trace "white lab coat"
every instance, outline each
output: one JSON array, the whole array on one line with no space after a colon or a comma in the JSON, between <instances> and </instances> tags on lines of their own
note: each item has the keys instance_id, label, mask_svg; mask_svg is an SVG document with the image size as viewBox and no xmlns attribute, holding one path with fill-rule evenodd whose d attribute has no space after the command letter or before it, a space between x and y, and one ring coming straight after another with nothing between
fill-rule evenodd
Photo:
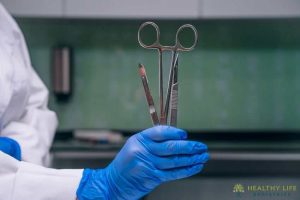
<instances>
[{"instance_id":1,"label":"white lab coat","mask_svg":"<svg viewBox=\"0 0 300 200\"><path fill-rule=\"evenodd\" d=\"M6 136L14 139L20 144L22 153L22 161L20 162L5 154L0 151L0 200L72 200L76 199L76 191L82 174L82 170L59 170L51 169L40 166L47 163L49 151L57 124L56 114L47 109L48 97L48 91L31 66L30 60L25 42L22 34L14 20L7 12L0 3L0 136Z\"/></svg>"}]
</instances>

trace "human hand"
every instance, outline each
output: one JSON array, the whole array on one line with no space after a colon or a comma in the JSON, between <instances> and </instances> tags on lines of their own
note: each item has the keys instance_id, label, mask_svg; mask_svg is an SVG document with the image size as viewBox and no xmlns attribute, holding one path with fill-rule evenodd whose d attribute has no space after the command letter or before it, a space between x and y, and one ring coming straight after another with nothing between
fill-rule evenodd
<instances>
[{"instance_id":1,"label":"human hand","mask_svg":"<svg viewBox=\"0 0 300 200\"><path fill-rule=\"evenodd\" d=\"M199 142L191 141L187 141L187 132L173 127L165 126L154 126L130 137L124 146L109 166L104 169L96 170L92 170L86 169L79 187L77 191L78 200L105 199L118 199L127 200L138 199L145 195L164 182L188 177L200 172L209 158L206 145Z\"/></svg>"}]
</instances>

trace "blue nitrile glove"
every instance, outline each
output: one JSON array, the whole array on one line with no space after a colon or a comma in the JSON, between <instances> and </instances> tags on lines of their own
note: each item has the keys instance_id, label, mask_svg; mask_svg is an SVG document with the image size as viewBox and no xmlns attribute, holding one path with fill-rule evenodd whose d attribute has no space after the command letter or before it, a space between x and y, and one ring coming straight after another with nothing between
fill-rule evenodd
<instances>
[{"instance_id":1,"label":"blue nitrile glove","mask_svg":"<svg viewBox=\"0 0 300 200\"><path fill-rule=\"evenodd\" d=\"M21 160L21 151L20 146L17 141L14 140L10 138L6 137L0 137L0 151L2 151L7 154L13 157L18 160Z\"/></svg>"},{"instance_id":2,"label":"blue nitrile glove","mask_svg":"<svg viewBox=\"0 0 300 200\"><path fill-rule=\"evenodd\" d=\"M188 134L182 130L176 128L165 126L156 126L143 131L130 137L122 149L109 166L104 169L95 170L85 169L77 193L77 199L82 200L135 200L140 198L148 193L163 182L179 179L191 176L201 171L205 162L210 158L207 152L207 146L199 142L185 140Z\"/></svg>"}]
</instances>

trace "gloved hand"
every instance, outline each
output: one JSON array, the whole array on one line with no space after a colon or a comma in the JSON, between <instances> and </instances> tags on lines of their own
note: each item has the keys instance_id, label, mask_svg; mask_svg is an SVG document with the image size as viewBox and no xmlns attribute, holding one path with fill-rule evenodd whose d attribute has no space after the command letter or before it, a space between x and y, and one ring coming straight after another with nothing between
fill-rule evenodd
<instances>
[{"instance_id":1,"label":"gloved hand","mask_svg":"<svg viewBox=\"0 0 300 200\"><path fill-rule=\"evenodd\" d=\"M187 141L187 133L182 130L176 128L165 126L155 126L130 137L122 149L110 165L104 169L95 170L85 169L77 193L77 199L82 200L116 199L131 200L138 199L145 195L164 182L191 176L201 171L205 162L210 158L207 152L207 146L199 142Z\"/></svg>"},{"instance_id":2,"label":"gloved hand","mask_svg":"<svg viewBox=\"0 0 300 200\"><path fill-rule=\"evenodd\" d=\"M117 155L110 165L104 169L95 170L85 169L77 193L78 200L120 200L133 200L141 198L163 182L179 179L191 176L201 171L205 162L210 158L207 152L207 146L201 143L192 141L186 141L187 133L182 130L176 128L165 126L155 126L130 137L122 149Z\"/></svg>"},{"instance_id":3,"label":"gloved hand","mask_svg":"<svg viewBox=\"0 0 300 200\"><path fill-rule=\"evenodd\" d=\"M0 137L0 151L2 151L7 154L13 157L18 160L21 160L21 150L19 145L18 142L10 138L6 137Z\"/></svg>"}]
</instances>

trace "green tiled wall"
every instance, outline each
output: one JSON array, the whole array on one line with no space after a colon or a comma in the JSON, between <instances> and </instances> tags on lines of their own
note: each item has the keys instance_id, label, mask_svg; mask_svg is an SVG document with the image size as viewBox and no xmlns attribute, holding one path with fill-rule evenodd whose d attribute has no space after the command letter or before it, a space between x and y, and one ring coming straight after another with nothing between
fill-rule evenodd
<instances>
[{"instance_id":1,"label":"green tiled wall","mask_svg":"<svg viewBox=\"0 0 300 200\"><path fill-rule=\"evenodd\" d=\"M181 53L179 71L180 89L178 126L183 128L199 130L215 129L300 129L300 19L271 19L269 20L212 20L190 21L158 21L161 31L162 43L169 44L173 42L176 29L180 25L187 22L194 24L200 33L200 39L198 47L193 52ZM86 128L106 128L129 129L144 128L151 125L143 90L137 70L137 65L140 61L146 65L150 85L155 99L157 99L157 52L140 48L137 42L137 30L141 21L93 20L24 19L17 19L19 24L24 32L29 47L33 65L44 81L50 87L50 77L51 47L66 43L74 48L74 63L75 73L74 94L68 103L56 102L52 94L50 100L50 107L58 113L61 129ZM165 67L168 67L169 55L165 57Z\"/></svg>"}]
</instances>

